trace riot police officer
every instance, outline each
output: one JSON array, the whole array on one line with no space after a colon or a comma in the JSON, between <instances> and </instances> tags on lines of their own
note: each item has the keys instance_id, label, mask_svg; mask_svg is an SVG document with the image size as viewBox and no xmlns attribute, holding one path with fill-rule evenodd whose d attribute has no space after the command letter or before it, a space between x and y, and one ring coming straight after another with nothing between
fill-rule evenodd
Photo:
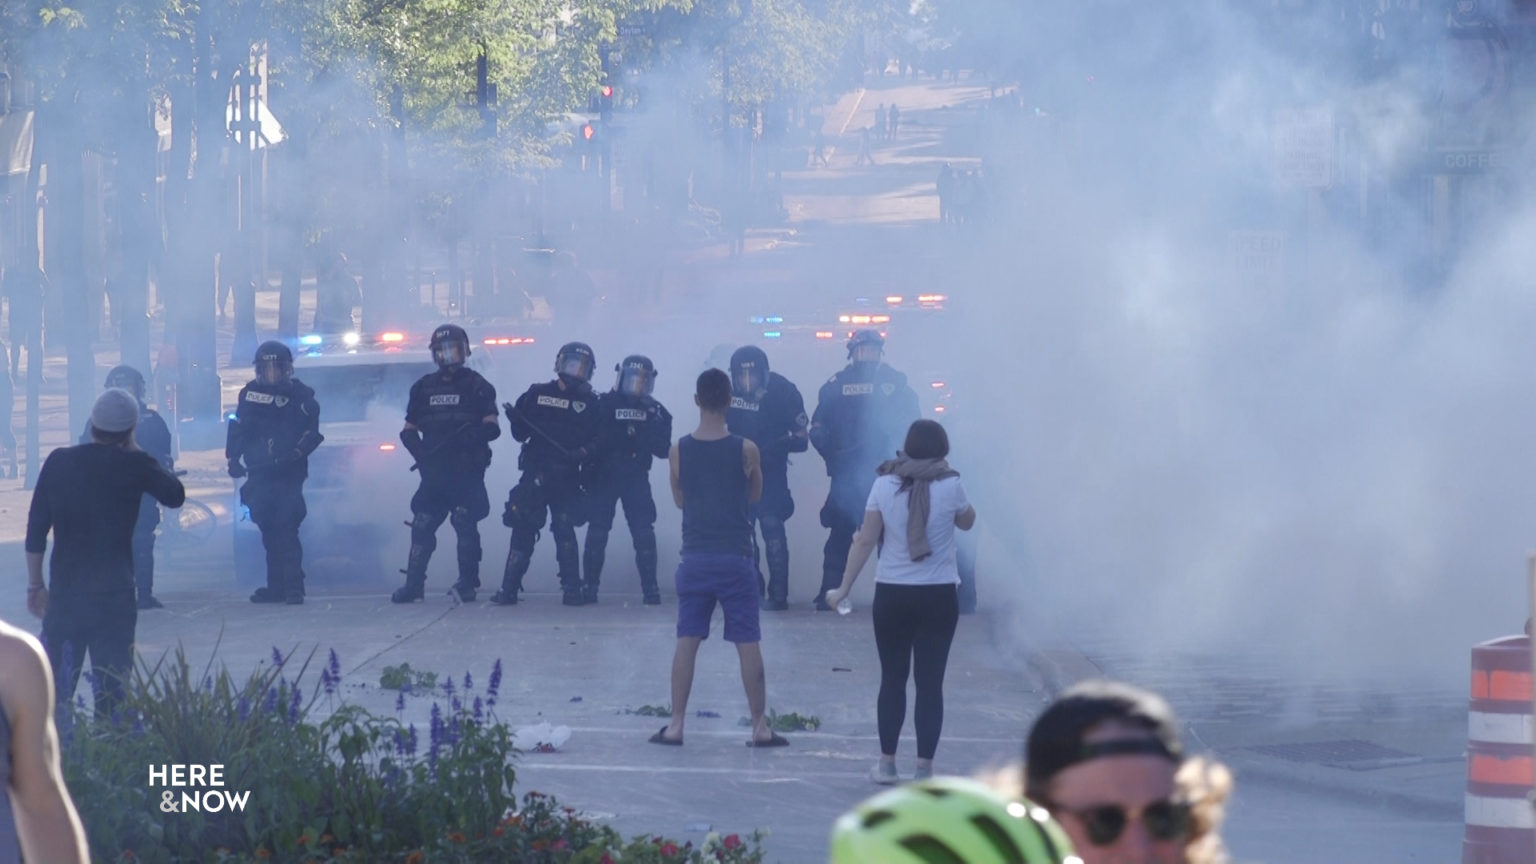
<instances>
[{"instance_id":1,"label":"riot police officer","mask_svg":"<svg viewBox=\"0 0 1536 864\"><path fill-rule=\"evenodd\" d=\"M478 524L490 511L484 475L491 461L490 443L501 436L494 387L477 372L465 367L470 351L467 333L455 324L444 324L433 333L429 346L439 371L423 377L411 386L401 441L414 458L421 475L420 487L411 500L412 530L405 585L391 595L394 603L409 603L423 598L429 560L436 547L436 532L445 520L450 521L457 535L458 580L451 590L463 602L473 602L479 583L479 569L482 553Z\"/></svg>"},{"instance_id":2,"label":"riot police officer","mask_svg":"<svg viewBox=\"0 0 1536 864\"><path fill-rule=\"evenodd\" d=\"M598 423L597 396L589 384L596 360L590 346L574 341L561 347L555 361L556 380L531 386L514 404L504 404L512 437L523 445L519 457L520 480L511 490L504 509L503 521L513 532L501 588L490 601L501 606L516 604L538 535L547 517L555 540L559 579L565 605L583 605L579 550L574 529L585 522L581 481L581 467L595 455Z\"/></svg>"},{"instance_id":3,"label":"riot police officer","mask_svg":"<svg viewBox=\"0 0 1536 864\"><path fill-rule=\"evenodd\" d=\"M734 395L726 416L729 431L754 442L760 449L763 479L762 499L752 507L751 515L762 533L769 573L761 608L770 611L787 610L789 559L785 523L795 510L787 479L789 455L808 450L808 422L801 394L797 387L781 375L770 370L767 356L761 348L748 345L736 350L728 361ZM754 542L754 558L760 557Z\"/></svg>"},{"instance_id":4,"label":"riot police officer","mask_svg":"<svg viewBox=\"0 0 1536 864\"><path fill-rule=\"evenodd\" d=\"M654 526L657 514L649 480L652 458L667 458L671 443L672 417L652 395L657 372L651 360L643 355L630 355L614 368L618 375L614 389L597 397L598 441L591 470L583 476L588 493L589 521L584 548L583 602L595 604L608 541L618 503L622 501L625 518L631 532L645 605L661 603L657 580L657 544Z\"/></svg>"},{"instance_id":5,"label":"riot police officer","mask_svg":"<svg viewBox=\"0 0 1536 864\"><path fill-rule=\"evenodd\" d=\"M830 483L829 495L821 513L821 524L830 530L824 549L823 582L815 604L818 610L826 611L825 592L840 586L853 535L862 521L862 514L880 462L894 457L911 422L919 417L918 399L903 374L882 363L884 339L876 330L859 330L847 342L849 364L821 387L809 434L811 443L825 461Z\"/></svg>"},{"instance_id":6,"label":"riot police officer","mask_svg":"<svg viewBox=\"0 0 1536 864\"><path fill-rule=\"evenodd\" d=\"M134 394L139 406L139 418L134 431L134 438L139 448L149 454L168 472L174 472L172 435L166 423L156 411L145 404L146 383L143 374L129 365L120 365L110 370L105 381L105 389L122 389ZM155 531L161 519L158 501L146 494L141 500L139 513L132 538L133 571L137 595L137 609L144 610L164 608L162 604L153 594ZM79 444L89 444L92 440L89 423L79 439Z\"/></svg>"},{"instance_id":7,"label":"riot police officer","mask_svg":"<svg viewBox=\"0 0 1536 864\"><path fill-rule=\"evenodd\" d=\"M319 430L319 407L313 390L293 376L293 355L281 342L269 341L258 346L254 359L256 377L240 390L234 419L228 423L226 450L230 477L249 477L240 489L241 500L260 530L267 557L267 585L251 595L251 602L301 604L305 593L299 528L307 513L302 487L308 472L308 458L324 439Z\"/></svg>"}]
</instances>

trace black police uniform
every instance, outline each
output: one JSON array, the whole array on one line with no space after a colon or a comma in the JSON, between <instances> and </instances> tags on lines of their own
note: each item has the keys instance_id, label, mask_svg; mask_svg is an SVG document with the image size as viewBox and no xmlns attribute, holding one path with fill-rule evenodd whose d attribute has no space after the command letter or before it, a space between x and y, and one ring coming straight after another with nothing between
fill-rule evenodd
<instances>
[{"instance_id":1,"label":"black police uniform","mask_svg":"<svg viewBox=\"0 0 1536 864\"><path fill-rule=\"evenodd\" d=\"M155 532L161 520L159 504L152 496L145 494L142 499L132 538L133 571L139 609L161 608L153 595ZM135 440L140 449L152 456L167 472L174 472L173 445L171 433L162 416L139 400L139 420L134 431ZM89 444L93 441L88 423L79 440L79 444Z\"/></svg>"},{"instance_id":2,"label":"black police uniform","mask_svg":"<svg viewBox=\"0 0 1536 864\"><path fill-rule=\"evenodd\" d=\"M864 508L880 463L896 456L911 422L919 418L918 399L903 374L880 362L851 363L821 386L809 434L811 443L825 460L830 483L829 495L821 511L821 524L830 530L824 549L823 582L815 604L825 609L824 594L840 586L853 536L862 522Z\"/></svg>"},{"instance_id":3,"label":"black police uniform","mask_svg":"<svg viewBox=\"0 0 1536 864\"><path fill-rule=\"evenodd\" d=\"M231 462L231 474L236 472L235 460L243 459L248 478L239 492L261 534L267 557L267 586L252 595L253 602L302 602L304 583L299 528L307 513L302 486L307 477L308 457L324 440L319 431L319 407L313 390L295 378L275 385L253 380L241 389L234 419L228 426L226 456Z\"/></svg>"},{"instance_id":4,"label":"black police uniform","mask_svg":"<svg viewBox=\"0 0 1536 864\"><path fill-rule=\"evenodd\" d=\"M728 431L753 441L760 450L763 481L762 499L751 508L751 514L761 532L769 575L765 590L765 608L782 609L787 606L789 555L785 523L794 513L794 504L788 484L787 473L790 454L808 450L808 422L801 393L795 385L778 373L770 372L762 397L734 395L727 413ZM759 551L754 542L754 559L758 559Z\"/></svg>"},{"instance_id":5,"label":"black police uniform","mask_svg":"<svg viewBox=\"0 0 1536 864\"><path fill-rule=\"evenodd\" d=\"M416 459L421 478L419 487L411 501L412 517L411 544L404 587L395 599L399 602L420 598L426 580L428 563L436 545L436 532L445 520L450 520L457 534L458 582L453 586L462 600L471 601L478 586L482 550L478 524L491 512L484 477L491 460L490 443L500 436L495 388L478 373L457 363L419 379L410 390L405 421L420 432L402 431L401 440Z\"/></svg>"},{"instance_id":6,"label":"black police uniform","mask_svg":"<svg viewBox=\"0 0 1536 864\"><path fill-rule=\"evenodd\" d=\"M575 529L585 521L582 505L581 466L594 455L598 422L597 395L587 382L570 377L531 386L513 405L505 406L512 437L522 444L518 465L522 477L509 494L502 520L513 532L501 590L492 602L514 604L547 514L555 541L559 579L567 605L579 605L582 599L579 551Z\"/></svg>"},{"instance_id":7,"label":"black police uniform","mask_svg":"<svg viewBox=\"0 0 1536 864\"><path fill-rule=\"evenodd\" d=\"M617 504L622 501L625 518L632 537L644 600L650 606L660 602L657 574L657 544L654 526L657 515L649 478L653 458L666 459L671 445L672 417L662 405L651 396L634 396L615 391L598 396L596 410L598 422L597 454L584 478L588 491L589 523L585 540L583 564L585 571L584 602L595 602Z\"/></svg>"}]
</instances>

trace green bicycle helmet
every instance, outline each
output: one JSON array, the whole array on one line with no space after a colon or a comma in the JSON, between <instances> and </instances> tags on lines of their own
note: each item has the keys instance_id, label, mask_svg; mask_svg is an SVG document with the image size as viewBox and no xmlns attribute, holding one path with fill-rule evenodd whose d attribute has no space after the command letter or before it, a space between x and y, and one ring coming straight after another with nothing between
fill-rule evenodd
<instances>
[{"instance_id":1,"label":"green bicycle helmet","mask_svg":"<svg viewBox=\"0 0 1536 864\"><path fill-rule=\"evenodd\" d=\"M915 782L870 798L842 816L833 827L830 864L1058 864L1081 864L1063 831L1044 810L1026 801L1009 803L981 783L969 779L949 777Z\"/></svg>"}]
</instances>

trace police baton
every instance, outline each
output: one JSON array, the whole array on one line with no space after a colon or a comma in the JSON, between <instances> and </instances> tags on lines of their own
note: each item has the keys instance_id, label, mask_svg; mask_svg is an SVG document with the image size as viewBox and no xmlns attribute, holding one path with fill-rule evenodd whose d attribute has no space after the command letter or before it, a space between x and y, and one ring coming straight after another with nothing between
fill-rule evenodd
<instances>
[{"instance_id":1,"label":"police baton","mask_svg":"<svg viewBox=\"0 0 1536 864\"><path fill-rule=\"evenodd\" d=\"M469 421L454 430L433 448L422 456L418 458L417 462L412 464L409 470L413 472L418 471L421 461L436 454L441 450L451 441L464 431L474 425L475 421Z\"/></svg>"},{"instance_id":2,"label":"police baton","mask_svg":"<svg viewBox=\"0 0 1536 864\"><path fill-rule=\"evenodd\" d=\"M513 403L502 403L510 418L515 413L520 417L522 422L549 444L568 460L576 461L574 455L560 444L547 433L535 424L519 411Z\"/></svg>"}]
</instances>

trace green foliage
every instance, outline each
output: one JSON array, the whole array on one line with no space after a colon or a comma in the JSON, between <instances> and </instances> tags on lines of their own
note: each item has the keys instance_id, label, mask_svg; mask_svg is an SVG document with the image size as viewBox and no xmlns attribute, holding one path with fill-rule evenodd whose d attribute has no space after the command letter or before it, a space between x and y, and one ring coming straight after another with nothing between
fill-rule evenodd
<instances>
[{"instance_id":1,"label":"green foliage","mask_svg":"<svg viewBox=\"0 0 1536 864\"><path fill-rule=\"evenodd\" d=\"M349 864L466 864L491 860L551 864L555 862L761 862L760 835L709 839L702 848L650 836L627 843L618 833L535 791L515 796L511 731L475 696L462 690L444 708L434 705L430 729L417 740L417 728L340 702L335 654L312 688L303 684L313 653L301 664L275 653L274 664L241 682L211 664L197 675L181 650L151 667L141 662L119 716L96 721L82 711L83 701L60 713L65 777L99 861L172 862L345 862ZM168 813L160 809L162 787L149 787L148 765L223 765L223 789L250 793L244 811ZM333 710L323 717L314 709L323 701Z\"/></svg>"},{"instance_id":2,"label":"green foliage","mask_svg":"<svg viewBox=\"0 0 1536 864\"><path fill-rule=\"evenodd\" d=\"M766 720L771 730L778 732L796 732L809 731L813 732L819 729L822 723L819 717L792 712L781 714L771 709L767 713ZM751 718L744 717L739 719L738 726L751 726Z\"/></svg>"},{"instance_id":3,"label":"green foliage","mask_svg":"<svg viewBox=\"0 0 1536 864\"><path fill-rule=\"evenodd\" d=\"M435 688L437 681L437 673L414 670L407 662L398 666L386 666L381 675L379 685L384 690L405 690L409 692L430 692Z\"/></svg>"},{"instance_id":4,"label":"green foliage","mask_svg":"<svg viewBox=\"0 0 1536 864\"><path fill-rule=\"evenodd\" d=\"M638 708L632 709L625 709L624 714L638 716L661 717L669 718L672 712L670 706L650 705L643 705Z\"/></svg>"}]
</instances>

